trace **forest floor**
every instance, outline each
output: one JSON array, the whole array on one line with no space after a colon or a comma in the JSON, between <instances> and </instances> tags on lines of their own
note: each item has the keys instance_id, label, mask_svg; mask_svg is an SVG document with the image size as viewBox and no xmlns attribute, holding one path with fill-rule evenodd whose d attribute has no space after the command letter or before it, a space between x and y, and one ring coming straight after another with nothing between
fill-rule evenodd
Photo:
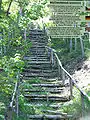
<instances>
[{"instance_id":1,"label":"forest floor","mask_svg":"<svg viewBox=\"0 0 90 120\"><path fill-rule=\"evenodd\" d=\"M77 59L68 63L66 66L67 71L69 72L76 81L80 88L87 88L87 86L90 87L90 58L86 59L79 59L81 58Z\"/></svg>"}]
</instances>

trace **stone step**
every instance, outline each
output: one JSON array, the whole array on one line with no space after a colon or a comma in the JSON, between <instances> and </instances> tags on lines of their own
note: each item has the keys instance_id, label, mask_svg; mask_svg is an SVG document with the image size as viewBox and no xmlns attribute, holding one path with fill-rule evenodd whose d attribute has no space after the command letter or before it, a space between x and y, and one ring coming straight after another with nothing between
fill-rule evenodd
<instances>
[{"instance_id":1,"label":"stone step","mask_svg":"<svg viewBox=\"0 0 90 120\"><path fill-rule=\"evenodd\" d=\"M48 101L56 101L65 102L70 100L71 99L67 96L53 95L33 95L25 94L24 97L27 98L29 99L27 100L41 100L45 101L43 100Z\"/></svg>"}]
</instances>

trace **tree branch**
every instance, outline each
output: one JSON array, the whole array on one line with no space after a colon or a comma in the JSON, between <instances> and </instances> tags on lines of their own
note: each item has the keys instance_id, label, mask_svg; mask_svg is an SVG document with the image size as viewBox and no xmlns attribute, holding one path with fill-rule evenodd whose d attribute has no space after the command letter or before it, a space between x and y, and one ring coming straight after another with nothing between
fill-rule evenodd
<instances>
[{"instance_id":1,"label":"tree branch","mask_svg":"<svg viewBox=\"0 0 90 120\"><path fill-rule=\"evenodd\" d=\"M10 1L6 14L7 12L7 17L9 15L9 11L12 3L14 1L12 0Z\"/></svg>"}]
</instances>

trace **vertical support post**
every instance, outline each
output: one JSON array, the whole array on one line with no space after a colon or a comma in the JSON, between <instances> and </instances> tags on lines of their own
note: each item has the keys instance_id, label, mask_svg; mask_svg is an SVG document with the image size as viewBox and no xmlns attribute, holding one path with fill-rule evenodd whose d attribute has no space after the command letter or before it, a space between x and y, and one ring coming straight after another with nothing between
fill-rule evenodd
<instances>
[{"instance_id":1,"label":"vertical support post","mask_svg":"<svg viewBox=\"0 0 90 120\"><path fill-rule=\"evenodd\" d=\"M82 93L81 94L81 99L82 111L82 117L84 117L85 113L85 108L84 101L84 97Z\"/></svg>"},{"instance_id":2,"label":"vertical support post","mask_svg":"<svg viewBox=\"0 0 90 120\"><path fill-rule=\"evenodd\" d=\"M77 49L77 38L75 38L75 52Z\"/></svg>"},{"instance_id":3,"label":"vertical support post","mask_svg":"<svg viewBox=\"0 0 90 120\"><path fill-rule=\"evenodd\" d=\"M73 88L72 79L71 78L69 79L70 85L70 96L72 99L73 93Z\"/></svg>"},{"instance_id":4,"label":"vertical support post","mask_svg":"<svg viewBox=\"0 0 90 120\"><path fill-rule=\"evenodd\" d=\"M89 44L90 42L90 32L88 32L89 36Z\"/></svg>"},{"instance_id":5,"label":"vertical support post","mask_svg":"<svg viewBox=\"0 0 90 120\"><path fill-rule=\"evenodd\" d=\"M72 39L70 39L70 53L72 50Z\"/></svg>"},{"instance_id":6,"label":"vertical support post","mask_svg":"<svg viewBox=\"0 0 90 120\"><path fill-rule=\"evenodd\" d=\"M60 78L60 66L58 62L58 81Z\"/></svg>"},{"instance_id":7,"label":"vertical support post","mask_svg":"<svg viewBox=\"0 0 90 120\"><path fill-rule=\"evenodd\" d=\"M62 82L64 86L65 83L65 73L62 69Z\"/></svg>"},{"instance_id":8,"label":"vertical support post","mask_svg":"<svg viewBox=\"0 0 90 120\"><path fill-rule=\"evenodd\" d=\"M53 50L51 50L51 62L53 65L54 61Z\"/></svg>"},{"instance_id":9,"label":"vertical support post","mask_svg":"<svg viewBox=\"0 0 90 120\"><path fill-rule=\"evenodd\" d=\"M1 51L0 52L2 57L3 54L3 50L2 45L2 33L0 33L0 38L1 44L0 45L1 49L0 47Z\"/></svg>"},{"instance_id":10,"label":"vertical support post","mask_svg":"<svg viewBox=\"0 0 90 120\"><path fill-rule=\"evenodd\" d=\"M5 116L5 120L12 120L12 108L10 106Z\"/></svg>"},{"instance_id":11,"label":"vertical support post","mask_svg":"<svg viewBox=\"0 0 90 120\"><path fill-rule=\"evenodd\" d=\"M17 79L17 85L16 98L16 109L17 119L19 115L19 107L18 98L19 94L18 96L19 92L19 88L20 76L20 72L18 70Z\"/></svg>"},{"instance_id":12,"label":"vertical support post","mask_svg":"<svg viewBox=\"0 0 90 120\"><path fill-rule=\"evenodd\" d=\"M18 89L17 87L16 99L16 109L17 119L19 115L19 109L18 96Z\"/></svg>"},{"instance_id":13,"label":"vertical support post","mask_svg":"<svg viewBox=\"0 0 90 120\"><path fill-rule=\"evenodd\" d=\"M84 57L84 47L82 37L80 37L81 48L82 52L82 57Z\"/></svg>"}]
</instances>

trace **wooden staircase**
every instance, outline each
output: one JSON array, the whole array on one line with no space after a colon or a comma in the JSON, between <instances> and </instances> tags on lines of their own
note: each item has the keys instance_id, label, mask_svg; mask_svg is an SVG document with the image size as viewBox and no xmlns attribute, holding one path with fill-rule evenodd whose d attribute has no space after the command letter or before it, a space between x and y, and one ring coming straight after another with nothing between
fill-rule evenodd
<instances>
[{"instance_id":1,"label":"wooden staircase","mask_svg":"<svg viewBox=\"0 0 90 120\"><path fill-rule=\"evenodd\" d=\"M66 113L62 113L62 112L60 109L63 102L66 102L70 100L70 89L68 84L63 84L62 79L63 78L58 77L58 66L56 62L54 55L53 58L53 64L50 58L50 53L48 52L46 52L46 47L48 42L48 38L44 30L30 30L30 34L29 36L32 43L32 47L30 48L30 52L28 52L24 59L26 61L26 65L24 70L23 71L23 81L24 87L22 90L22 92L24 96L26 101L24 105L30 109L26 114L27 114L27 120L65 120L69 120L71 116Z\"/></svg>"}]
</instances>

